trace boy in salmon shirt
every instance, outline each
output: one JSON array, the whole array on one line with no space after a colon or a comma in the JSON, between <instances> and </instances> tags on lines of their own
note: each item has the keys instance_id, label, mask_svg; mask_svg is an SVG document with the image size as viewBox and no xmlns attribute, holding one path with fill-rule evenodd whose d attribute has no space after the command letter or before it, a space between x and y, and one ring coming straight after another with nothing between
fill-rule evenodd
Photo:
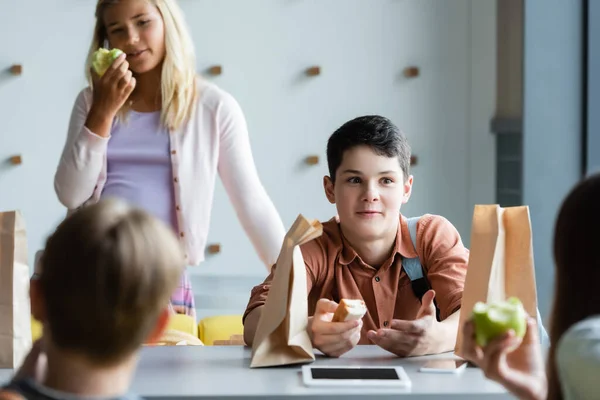
<instances>
[{"instance_id":1,"label":"boy in salmon shirt","mask_svg":"<svg viewBox=\"0 0 600 400\"><path fill-rule=\"evenodd\" d=\"M399 210L410 198L413 181L409 171L411 153L406 138L392 122L382 116L363 116L344 123L329 139L327 149L329 176L324 177L325 197L337 207L338 217L323 223L323 235L301 246L307 272L309 318L308 330L313 346L326 355L337 357L352 349L357 344L375 344L401 357L440 353L454 349L458 327L460 307L469 254L454 226L443 217L429 214L420 217L416 223L416 247L411 239L408 221ZM253 289L244 317L244 338L247 344L252 344L258 323L274 274L275 268L264 282ZM332 322L332 317L340 299L363 299L368 311L360 321ZM410 259L419 259L427 286L419 294L403 266Z\"/></svg>"}]
</instances>

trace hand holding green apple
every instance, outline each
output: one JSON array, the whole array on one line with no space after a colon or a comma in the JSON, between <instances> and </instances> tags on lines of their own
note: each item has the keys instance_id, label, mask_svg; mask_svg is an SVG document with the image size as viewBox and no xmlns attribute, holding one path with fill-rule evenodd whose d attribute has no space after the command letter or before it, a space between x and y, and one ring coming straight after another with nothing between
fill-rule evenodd
<instances>
[{"instance_id":1,"label":"hand holding green apple","mask_svg":"<svg viewBox=\"0 0 600 400\"><path fill-rule=\"evenodd\" d=\"M98 49L92 56L91 64L93 83L93 102L87 117L85 125L89 130L99 136L106 137L110 136L110 130L114 119L119 111L129 99L136 86L136 79L129 68L129 64L123 51L116 49L109 50L105 49Z\"/></svg>"},{"instance_id":2,"label":"hand holding green apple","mask_svg":"<svg viewBox=\"0 0 600 400\"><path fill-rule=\"evenodd\" d=\"M119 49L115 48L110 50L103 48L101 48L93 53L92 60L92 66L97 74L101 77L116 59L124 52Z\"/></svg>"},{"instance_id":3,"label":"hand holding green apple","mask_svg":"<svg viewBox=\"0 0 600 400\"><path fill-rule=\"evenodd\" d=\"M484 347L493 339L506 333L511 329L515 332L515 336L522 338L525 334L527 327L527 315L520 300L514 296L505 301L493 302L488 304L481 302L476 303L472 311L472 315L475 326L475 338L478 345Z\"/></svg>"}]
</instances>

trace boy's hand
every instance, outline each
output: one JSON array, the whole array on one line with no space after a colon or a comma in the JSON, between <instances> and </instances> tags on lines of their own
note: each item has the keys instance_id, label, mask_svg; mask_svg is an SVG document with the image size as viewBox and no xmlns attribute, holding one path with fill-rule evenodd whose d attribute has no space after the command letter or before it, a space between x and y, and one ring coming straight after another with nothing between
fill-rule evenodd
<instances>
[{"instance_id":1,"label":"boy's hand","mask_svg":"<svg viewBox=\"0 0 600 400\"><path fill-rule=\"evenodd\" d=\"M441 346L444 331L436 318L436 311L434 303L435 292L430 290L422 297L422 304L417 314L416 319L412 321L402 320L392 320L389 328L380 329L376 331L371 330L367 334L369 339L375 344L390 352L402 357L423 355L428 354L438 353Z\"/></svg>"},{"instance_id":2,"label":"boy's hand","mask_svg":"<svg viewBox=\"0 0 600 400\"><path fill-rule=\"evenodd\" d=\"M326 355L333 357L338 357L355 347L360 339L362 324L362 320L358 321L332 322L333 315L338 305L336 302L326 299L320 299L317 303L315 313L313 317L309 318L308 331L313 346Z\"/></svg>"}]
</instances>

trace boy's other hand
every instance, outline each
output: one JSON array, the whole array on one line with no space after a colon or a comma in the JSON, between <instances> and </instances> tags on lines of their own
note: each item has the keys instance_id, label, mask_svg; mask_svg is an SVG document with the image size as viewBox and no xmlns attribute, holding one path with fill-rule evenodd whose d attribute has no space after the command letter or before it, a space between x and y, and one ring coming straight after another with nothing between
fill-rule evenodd
<instances>
[{"instance_id":1,"label":"boy's other hand","mask_svg":"<svg viewBox=\"0 0 600 400\"><path fill-rule=\"evenodd\" d=\"M326 355L333 357L338 357L355 347L360 339L362 324L362 320L356 321L336 322L332 322L333 315L338 305L336 302L326 299L320 299L317 303L314 316L309 318L308 331L313 346Z\"/></svg>"},{"instance_id":2,"label":"boy's other hand","mask_svg":"<svg viewBox=\"0 0 600 400\"><path fill-rule=\"evenodd\" d=\"M434 304L435 292L430 290L423 296L421 308L418 311L416 319L412 321L402 320L392 320L389 328L380 329L376 331L370 330L367 334L368 338L375 344L390 352L402 357L423 355L437 353L444 332L436 318L436 309Z\"/></svg>"}]
</instances>

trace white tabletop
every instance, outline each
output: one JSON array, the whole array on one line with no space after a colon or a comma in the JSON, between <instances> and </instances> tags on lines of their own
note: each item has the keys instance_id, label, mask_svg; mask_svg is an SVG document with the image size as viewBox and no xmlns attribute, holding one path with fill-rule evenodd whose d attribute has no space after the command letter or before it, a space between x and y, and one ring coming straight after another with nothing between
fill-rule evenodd
<instances>
[{"instance_id":1,"label":"white tabletop","mask_svg":"<svg viewBox=\"0 0 600 400\"><path fill-rule=\"evenodd\" d=\"M146 398L176 399L207 398L232 399L277 399L290 397L296 400L321 398L332 399L360 398L379 399L416 398L420 400L439 399L513 399L500 385L486 379L478 368L468 368L458 375L423 373L417 370L427 360L433 358L453 358L453 354L401 359L375 346L359 346L338 359L316 356L315 365L403 366L412 382L411 389L355 388L323 388L307 387L303 384L299 365L283 367L254 369L249 369L251 350L240 346L175 346L171 347L147 347L142 349L140 363L132 385L132 391ZM11 374L10 370L0 370L0 381L5 382Z\"/></svg>"}]
</instances>

